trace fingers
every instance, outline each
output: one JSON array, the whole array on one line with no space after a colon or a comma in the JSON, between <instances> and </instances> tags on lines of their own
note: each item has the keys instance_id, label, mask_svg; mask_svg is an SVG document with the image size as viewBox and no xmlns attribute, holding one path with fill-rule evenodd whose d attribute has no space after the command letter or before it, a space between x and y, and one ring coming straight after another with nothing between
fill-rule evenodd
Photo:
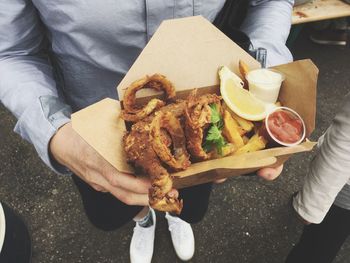
<instances>
[{"instance_id":1,"label":"fingers","mask_svg":"<svg viewBox=\"0 0 350 263\"><path fill-rule=\"evenodd\" d=\"M218 179L214 181L215 184L219 184L224 182L228 179L226 178L221 178L223 179Z\"/></svg>"},{"instance_id":2,"label":"fingers","mask_svg":"<svg viewBox=\"0 0 350 263\"><path fill-rule=\"evenodd\" d=\"M128 205L148 206L149 204L149 199L148 194L139 194L125 190L122 188L113 187L109 189L109 192L122 202Z\"/></svg>"},{"instance_id":3,"label":"fingers","mask_svg":"<svg viewBox=\"0 0 350 263\"><path fill-rule=\"evenodd\" d=\"M124 203L128 205L134 205L147 206L149 202L148 199L148 191L145 193L137 193L132 190L133 189L128 190L121 187L116 187L110 184L105 177L97 173L96 172L93 176L92 181L88 182L95 190L102 189L102 191L105 191L110 193L116 197L119 200Z\"/></svg>"},{"instance_id":4,"label":"fingers","mask_svg":"<svg viewBox=\"0 0 350 263\"><path fill-rule=\"evenodd\" d=\"M108 190L101 186L97 184L91 183L90 186L95 190L101 192L108 192Z\"/></svg>"},{"instance_id":5,"label":"fingers","mask_svg":"<svg viewBox=\"0 0 350 263\"><path fill-rule=\"evenodd\" d=\"M60 163L66 166L84 181L97 191L105 192L109 192L121 201L129 205L148 205L148 190L151 186L150 180L145 178L137 178L131 174L120 173L106 161L89 145L74 132L70 124L60 130L60 136L56 136L53 142L58 141L52 146L63 145L66 147L60 147L59 150L65 150L57 156L65 156Z\"/></svg>"},{"instance_id":6,"label":"fingers","mask_svg":"<svg viewBox=\"0 0 350 263\"><path fill-rule=\"evenodd\" d=\"M110 184L114 187L122 188L129 191L140 194L148 194L148 191L151 186L151 184L149 178L146 178L136 177L133 175L113 171L113 172L110 171L103 173L104 178L108 181L109 185Z\"/></svg>"},{"instance_id":7,"label":"fingers","mask_svg":"<svg viewBox=\"0 0 350 263\"><path fill-rule=\"evenodd\" d=\"M179 196L179 192L175 189L173 189L169 191L167 195L172 198L176 198L176 200Z\"/></svg>"},{"instance_id":8,"label":"fingers","mask_svg":"<svg viewBox=\"0 0 350 263\"><path fill-rule=\"evenodd\" d=\"M258 176L266 180L271 181L277 178L281 173L283 169L283 165L281 165L275 168L263 168L257 171Z\"/></svg>"}]
</instances>

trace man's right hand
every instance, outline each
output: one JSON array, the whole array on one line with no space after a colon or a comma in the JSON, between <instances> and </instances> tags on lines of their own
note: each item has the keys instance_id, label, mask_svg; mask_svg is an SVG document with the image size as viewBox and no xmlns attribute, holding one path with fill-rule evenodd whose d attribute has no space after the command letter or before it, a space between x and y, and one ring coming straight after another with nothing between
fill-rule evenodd
<instances>
[{"instance_id":1,"label":"man's right hand","mask_svg":"<svg viewBox=\"0 0 350 263\"><path fill-rule=\"evenodd\" d=\"M110 164L105 160L90 146L72 129L71 123L67 123L59 129L55 135L51 139L49 147L53 158L61 164L65 166L96 190L98 191L109 192L122 202L129 205L133 205L148 206L148 190L151 186L150 180L147 178L138 178L133 175L119 172Z\"/></svg>"}]
</instances>

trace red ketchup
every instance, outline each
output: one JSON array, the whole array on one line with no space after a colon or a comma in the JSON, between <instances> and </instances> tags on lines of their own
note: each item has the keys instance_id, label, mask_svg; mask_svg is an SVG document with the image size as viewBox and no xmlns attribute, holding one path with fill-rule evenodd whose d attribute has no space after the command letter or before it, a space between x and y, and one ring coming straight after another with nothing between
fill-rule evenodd
<instances>
[{"instance_id":1,"label":"red ketchup","mask_svg":"<svg viewBox=\"0 0 350 263\"><path fill-rule=\"evenodd\" d=\"M304 131L303 121L297 116L291 112L286 110L281 109L274 112L269 115L267 121L268 128L272 136L274 137L282 143L291 144L295 143L302 139Z\"/></svg>"}]
</instances>

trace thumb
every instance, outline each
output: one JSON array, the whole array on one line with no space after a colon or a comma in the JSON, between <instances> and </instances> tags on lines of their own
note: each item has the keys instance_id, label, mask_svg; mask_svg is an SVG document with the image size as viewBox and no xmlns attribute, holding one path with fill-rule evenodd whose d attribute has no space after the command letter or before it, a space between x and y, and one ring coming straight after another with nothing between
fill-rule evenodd
<instances>
[{"instance_id":1,"label":"thumb","mask_svg":"<svg viewBox=\"0 0 350 263\"><path fill-rule=\"evenodd\" d=\"M281 165L275 168L263 168L257 171L257 175L266 180L271 181L276 179L281 173L283 169L283 165Z\"/></svg>"}]
</instances>

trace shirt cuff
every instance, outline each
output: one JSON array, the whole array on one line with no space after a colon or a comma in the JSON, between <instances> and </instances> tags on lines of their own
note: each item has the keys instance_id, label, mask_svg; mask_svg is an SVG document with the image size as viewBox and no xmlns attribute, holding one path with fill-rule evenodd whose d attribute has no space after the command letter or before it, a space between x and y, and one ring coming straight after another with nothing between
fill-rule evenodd
<instances>
[{"instance_id":1,"label":"shirt cuff","mask_svg":"<svg viewBox=\"0 0 350 263\"><path fill-rule=\"evenodd\" d=\"M308 209L304 206L303 206L301 201L299 200L301 199L300 194L300 193L294 198L293 199L293 204L292 202L293 207L295 210L300 216L300 217L309 222L314 224L318 224L322 222L325 216L325 214L323 215L314 215L311 213L309 213Z\"/></svg>"},{"instance_id":2,"label":"shirt cuff","mask_svg":"<svg viewBox=\"0 0 350 263\"><path fill-rule=\"evenodd\" d=\"M68 175L72 174L70 170L53 159L50 154L49 147L50 140L56 133L59 128L70 121L71 109L68 105L63 103L58 97L47 95L45 96L41 96L29 107L25 110L18 120L14 130L17 133L23 138L32 144L33 144L39 156L48 167L58 174Z\"/></svg>"}]
</instances>

